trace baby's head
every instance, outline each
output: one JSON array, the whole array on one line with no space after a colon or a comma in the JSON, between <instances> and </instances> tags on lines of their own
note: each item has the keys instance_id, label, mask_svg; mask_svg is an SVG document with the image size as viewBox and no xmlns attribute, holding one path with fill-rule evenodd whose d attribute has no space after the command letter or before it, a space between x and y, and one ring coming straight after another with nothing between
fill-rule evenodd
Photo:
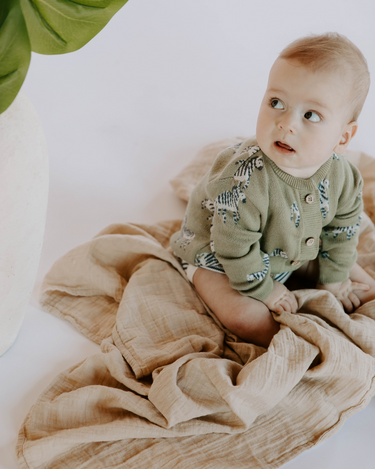
<instances>
[{"instance_id":1,"label":"baby's head","mask_svg":"<svg viewBox=\"0 0 375 469\"><path fill-rule=\"evenodd\" d=\"M258 143L263 152L287 173L303 178L309 177L335 153L342 153L356 132L358 127L357 120L369 91L370 79L366 61L359 49L347 38L336 33L328 33L321 35L313 35L296 40L283 50L271 68L266 92L259 111L256 133Z\"/></svg>"}]
</instances>

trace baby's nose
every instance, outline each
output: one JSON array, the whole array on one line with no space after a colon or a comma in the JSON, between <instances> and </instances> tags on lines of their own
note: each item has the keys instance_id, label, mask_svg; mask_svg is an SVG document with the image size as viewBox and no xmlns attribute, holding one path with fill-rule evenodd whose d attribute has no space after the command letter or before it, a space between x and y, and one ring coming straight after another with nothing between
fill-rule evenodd
<instances>
[{"instance_id":1,"label":"baby's nose","mask_svg":"<svg viewBox=\"0 0 375 469\"><path fill-rule=\"evenodd\" d=\"M287 132L294 133L296 132L296 121L291 113L286 113L281 116L280 117L278 121L277 126L280 130L283 130Z\"/></svg>"}]
</instances>

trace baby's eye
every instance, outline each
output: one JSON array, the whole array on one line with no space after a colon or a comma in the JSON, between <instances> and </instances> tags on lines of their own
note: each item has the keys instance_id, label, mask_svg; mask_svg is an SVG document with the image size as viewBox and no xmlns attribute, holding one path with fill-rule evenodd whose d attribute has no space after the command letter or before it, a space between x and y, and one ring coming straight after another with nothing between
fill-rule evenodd
<instances>
[{"instance_id":1,"label":"baby's eye","mask_svg":"<svg viewBox=\"0 0 375 469\"><path fill-rule=\"evenodd\" d=\"M279 99L273 98L270 102L271 106L276 109L284 109L284 105L283 104Z\"/></svg>"},{"instance_id":2,"label":"baby's eye","mask_svg":"<svg viewBox=\"0 0 375 469\"><path fill-rule=\"evenodd\" d=\"M321 121L321 120L320 116L316 113L312 111L309 111L305 113L304 116L306 119L312 122L317 122Z\"/></svg>"}]
</instances>

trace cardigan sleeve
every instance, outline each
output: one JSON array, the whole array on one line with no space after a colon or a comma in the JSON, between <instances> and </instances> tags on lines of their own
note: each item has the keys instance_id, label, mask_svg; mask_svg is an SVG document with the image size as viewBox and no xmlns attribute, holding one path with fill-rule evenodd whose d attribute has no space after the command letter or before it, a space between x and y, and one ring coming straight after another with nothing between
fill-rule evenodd
<instances>
[{"instance_id":1,"label":"cardigan sleeve","mask_svg":"<svg viewBox=\"0 0 375 469\"><path fill-rule=\"evenodd\" d=\"M336 214L329 224L324 227L321 236L321 244L318 258L319 260L319 279L318 283L322 284L342 282L349 278L349 272L356 261L357 257L357 247L359 235L359 228L361 221L361 214L363 210L362 194L363 180L358 170L352 167L350 172L345 181L343 192L340 197Z\"/></svg>"},{"instance_id":2,"label":"cardigan sleeve","mask_svg":"<svg viewBox=\"0 0 375 469\"><path fill-rule=\"evenodd\" d=\"M262 235L260 231L261 222L260 213L250 200L238 201L238 210L234 212L229 211L225 212L217 204L213 215L211 231L211 249L216 258L220 263L229 279L230 285L242 295L252 297L261 301L265 300L273 290L273 281L270 274L269 256L260 249L260 239Z\"/></svg>"}]
</instances>

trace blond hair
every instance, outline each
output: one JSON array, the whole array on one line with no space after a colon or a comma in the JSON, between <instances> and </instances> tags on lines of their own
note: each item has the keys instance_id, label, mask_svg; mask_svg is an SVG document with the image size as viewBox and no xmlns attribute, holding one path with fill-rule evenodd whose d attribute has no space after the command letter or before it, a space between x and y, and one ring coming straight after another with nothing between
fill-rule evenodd
<instances>
[{"instance_id":1,"label":"blond hair","mask_svg":"<svg viewBox=\"0 0 375 469\"><path fill-rule=\"evenodd\" d=\"M370 76L366 60L361 51L346 37L335 32L330 32L320 35L310 35L296 40L283 49L278 57L288 60L296 60L302 65L314 71L326 70L329 71L337 70L343 73L344 77L348 76L350 80L352 89L351 100L353 114L351 120L357 120L366 99L369 90L370 82Z\"/></svg>"}]
</instances>

